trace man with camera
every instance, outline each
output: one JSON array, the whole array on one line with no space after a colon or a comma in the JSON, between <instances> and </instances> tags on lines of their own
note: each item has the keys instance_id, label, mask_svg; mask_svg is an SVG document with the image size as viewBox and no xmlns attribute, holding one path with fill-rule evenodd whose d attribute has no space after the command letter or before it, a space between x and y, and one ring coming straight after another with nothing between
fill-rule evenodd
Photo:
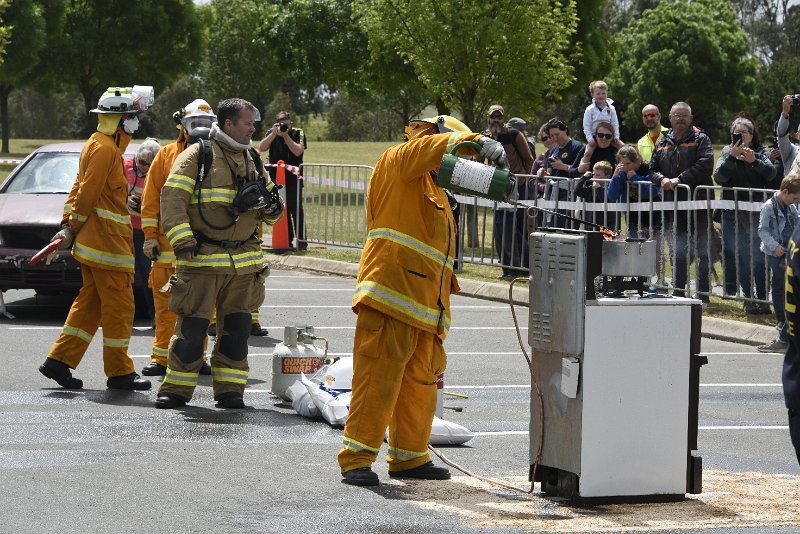
<instances>
[{"instance_id":1,"label":"man with camera","mask_svg":"<svg viewBox=\"0 0 800 534\"><path fill-rule=\"evenodd\" d=\"M290 112L281 110L276 117L276 121L265 138L261 142L258 147L260 152L269 151L268 158L270 164L276 164L281 160L287 165L299 167L303 164L303 155L307 145L306 137L302 129L294 128ZM289 217L289 243L293 243L297 230L297 248L304 251L307 247L304 214L302 203L302 195L303 181L299 180L297 174L286 169L285 177L286 181L285 186L287 209ZM276 175L276 168L271 167L269 172L274 182Z\"/></svg>"},{"instance_id":2,"label":"man with camera","mask_svg":"<svg viewBox=\"0 0 800 534\"><path fill-rule=\"evenodd\" d=\"M776 130L778 147L780 151L781 158L784 168L784 176L788 176L791 172L800 173L800 162L797 158L800 148L795 144L791 142L790 135L790 131L789 114L792 106L796 106L800 105L800 94L794 95L784 95L782 102L782 111L779 117ZM800 124L798 129L800 132Z\"/></svg>"},{"instance_id":3,"label":"man with camera","mask_svg":"<svg viewBox=\"0 0 800 534\"><path fill-rule=\"evenodd\" d=\"M250 144L258 111L251 103L238 97L221 101L217 108L217 123L212 124L209 142L191 145L177 157L161 194L161 221L164 232L176 255L176 273L170 279L169 307L178 317L169 346L166 374L155 403L156 408L175 408L185 405L191 398L196 387L204 353L204 344L212 313L216 309L217 335L211 358L214 399L221 408L238 409L245 407L243 396L249 371L247 359L252 310L258 308L264 300L264 283L269 271L263 260L260 240L255 236L260 223L274 224L283 214L283 203L272 181L266 177L259 154Z\"/></svg>"}]
</instances>

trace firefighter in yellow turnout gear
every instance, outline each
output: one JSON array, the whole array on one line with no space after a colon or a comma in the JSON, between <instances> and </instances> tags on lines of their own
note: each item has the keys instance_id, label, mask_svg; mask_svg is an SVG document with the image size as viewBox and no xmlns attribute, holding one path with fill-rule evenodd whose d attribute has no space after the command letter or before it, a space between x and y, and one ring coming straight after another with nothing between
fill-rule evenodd
<instances>
[{"instance_id":1,"label":"firefighter in yellow turnout gear","mask_svg":"<svg viewBox=\"0 0 800 534\"><path fill-rule=\"evenodd\" d=\"M252 310L260 306L264 298L264 281L268 272L262 256L261 244L255 235L259 222L274 224L283 214L283 205L273 183L264 174L258 153L249 146L258 112L252 103L235 98L221 101L217 108L218 122L212 126L209 145L214 158L210 165L205 155L204 143L193 144L177 157L161 194L161 224L176 254L176 273L171 279L169 307L178 317L169 346L167 371L155 403L157 408L173 408L185 405L191 398L197 383L203 352L203 346L213 309L217 308L218 332L211 358L214 398L222 408L244 408L243 394L249 371L247 352Z\"/></svg>"},{"instance_id":2,"label":"firefighter in yellow turnout gear","mask_svg":"<svg viewBox=\"0 0 800 534\"><path fill-rule=\"evenodd\" d=\"M71 249L76 260L81 263L83 285L70 310L62 331L39 371L65 388L80 389L83 384L81 380L73 377L70 370L77 367L101 323L103 327L103 357L108 389L142 390L151 388L151 383L139 377L127 352L134 316L133 280L134 270L133 232L127 206L127 185L122 156L138 126L138 113L146 110L153 100L152 87L135 86L131 88L110 88L100 97L97 108L91 111L98 114L98 130L87 141L81 153L78 174L65 206L62 228L52 239L61 239L60 249Z\"/></svg>"},{"instance_id":3,"label":"firefighter in yellow turnout gear","mask_svg":"<svg viewBox=\"0 0 800 534\"><path fill-rule=\"evenodd\" d=\"M217 120L211 107L205 100L197 99L175 114L180 134L176 141L165 146L157 153L150 167L142 198L141 213L143 230L145 238L143 251L153 262L148 285L152 288L155 311L155 330L150 363L142 369L142 374L148 376L162 376L166 373L168 346L175 327L177 317L168 307L169 296L168 283L170 278L175 272L175 255L160 223L160 198L162 190L177 156L184 151L190 138L207 138L211 125ZM200 374L208 375L211 371L209 366L205 361L200 370Z\"/></svg>"},{"instance_id":4,"label":"firefighter in yellow turnout gear","mask_svg":"<svg viewBox=\"0 0 800 534\"><path fill-rule=\"evenodd\" d=\"M443 344L450 325L450 295L460 289L452 269L456 248L456 227L447 193L433 181L443 158L459 141L474 141L482 144L481 155L496 160L506 157L499 143L472 132L462 123L449 115L429 119L412 121L406 128L407 142L389 149L380 157L370 178L367 195L367 239L362 255L352 308L358 314L354 342L354 372L351 404L338 461L346 483L367 486L378 485L378 476L371 470L388 426L388 461L390 478L448 479L451 475L447 469L433 465L427 451L436 404L436 380L447 364Z\"/></svg>"}]
</instances>

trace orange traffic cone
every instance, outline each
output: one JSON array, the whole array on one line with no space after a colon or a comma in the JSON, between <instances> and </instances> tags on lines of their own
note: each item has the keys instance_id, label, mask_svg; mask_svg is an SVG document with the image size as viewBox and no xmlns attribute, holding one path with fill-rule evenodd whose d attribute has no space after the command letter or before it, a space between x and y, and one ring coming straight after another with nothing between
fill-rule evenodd
<instances>
[{"instance_id":1,"label":"orange traffic cone","mask_svg":"<svg viewBox=\"0 0 800 534\"><path fill-rule=\"evenodd\" d=\"M271 250L278 251L290 249L288 229L288 217L285 206L283 216L273 227L272 232ZM282 187L279 193L286 206L286 198L285 187L286 183L285 176L285 168L283 159L277 162L276 179L276 183Z\"/></svg>"}]
</instances>

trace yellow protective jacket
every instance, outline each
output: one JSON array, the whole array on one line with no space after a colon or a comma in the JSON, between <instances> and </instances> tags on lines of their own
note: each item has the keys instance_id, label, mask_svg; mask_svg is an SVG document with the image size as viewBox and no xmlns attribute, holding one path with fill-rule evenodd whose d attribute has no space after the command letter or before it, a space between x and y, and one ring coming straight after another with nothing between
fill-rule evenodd
<instances>
[{"instance_id":1,"label":"yellow protective jacket","mask_svg":"<svg viewBox=\"0 0 800 534\"><path fill-rule=\"evenodd\" d=\"M445 133L421 137L391 148L381 155L370 178L367 195L367 239L361 258L355 294L352 302L353 310L358 314L358 305L363 304L420 329L436 334L444 341L450 326L450 295L460 290L452 268L456 249L456 226L446 194L433 180L429 171L438 170L443 156L458 142L479 140L481 134Z\"/></svg>"},{"instance_id":2,"label":"yellow protective jacket","mask_svg":"<svg viewBox=\"0 0 800 534\"><path fill-rule=\"evenodd\" d=\"M133 231L127 207L127 183L122 156L131 139L130 135L119 129L112 135L96 132L88 139L81 153L77 178L68 197L64 211L64 217L76 234L72 252L76 260L90 267L129 272L134 272Z\"/></svg>"},{"instance_id":3,"label":"yellow protective jacket","mask_svg":"<svg viewBox=\"0 0 800 534\"><path fill-rule=\"evenodd\" d=\"M260 241L256 236L257 228L262 221L272 225L281 217L267 218L258 209L241 213L236 223L229 213L237 190L236 176L246 177L250 181L258 178L256 166L249 153L212 139L213 162L203 182L202 190L196 180L200 157L200 143L194 144L178 155L161 193L161 225L174 251L197 248L195 258L189 261L176 259L176 270L220 274L244 274L261 270L264 265ZM227 247L202 241L198 237L197 232L214 241L241 242L238 246Z\"/></svg>"},{"instance_id":4,"label":"yellow protective jacket","mask_svg":"<svg viewBox=\"0 0 800 534\"><path fill-rule=\"evenodd\" d=\"M181 139L165 146L157 153L150 166L142 197L141 213L142 221L142 229L146 239L157 239L160 247L160 254L155 263L166 267L174 266L175 256L172 247L163 230L160 219L160 199L162 190L177 156L185 149L187 140L182 133Z\"/></svg>"}]
</instances>

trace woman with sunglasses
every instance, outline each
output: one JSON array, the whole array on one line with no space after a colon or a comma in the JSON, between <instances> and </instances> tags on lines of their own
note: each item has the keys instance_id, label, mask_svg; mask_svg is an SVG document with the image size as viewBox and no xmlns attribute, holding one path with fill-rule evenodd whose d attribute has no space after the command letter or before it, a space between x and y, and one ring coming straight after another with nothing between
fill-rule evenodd
<instances>
[{"instance_id":1,"label":"woman with sunglasses","mask_svg":"<svg viewBox=\"0 0 800 534\"><path fill-rule=\"evenodd\" d=\"M596 145L589 156L584 155L578 164L570 168L570 177L580 179L575 187L575 199L593 203L604 203L608 183L596 183L592 178L593 176L591 170L598 161L607 161L613 169L617 164L617 148L613 142L614 136L614 127L610 122L598 122L595 128L594 137ZM597 224L601 224L611 229L616 228L617 224L616 212L611 212L606 214L601 211L590 212L585 218Z\"/></svg>"}]
</instances>

